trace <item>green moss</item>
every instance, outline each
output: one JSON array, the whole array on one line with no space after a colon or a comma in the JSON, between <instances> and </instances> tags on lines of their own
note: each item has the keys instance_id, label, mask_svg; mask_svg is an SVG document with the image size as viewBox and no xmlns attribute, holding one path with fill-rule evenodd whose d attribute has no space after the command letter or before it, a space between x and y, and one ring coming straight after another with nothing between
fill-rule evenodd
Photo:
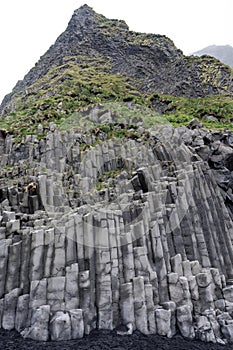
<instances>
[{"instance_id":1,"label":"green moss","mask_svg":"<svg viewBox=\"0 0 233 350\"><path fill-rule=\"evenodd\" d=\"M178 97L163 95L157 95L156 99L168 106L165 115L166 119L170 122L175 126L188 124L193 118L199 119L208 129L213 127L222 129L226 128L233 129L232 119L233 117L233 100L231 96L225 95L214 95L208 96L204 98L190 98ZM204 119L208 116L214 116L218 121L207 121Z\"/></svg>"},{"instance_id":2,"label":"green moss","mask_svg":"<svg viewBox=\"0 0 233 350\"><path fill-rule=\"evenodd\" d=\"M61 125L61 129L69 129L78 126L86 130L94 127L96 123L79 113L87 107L102 103L112 113L116 113L117 117L114 123L142 124L146 128L170 122L175 126L187 124L193 118L199 118L207 128L232 128L233 108L232 96L222 95L214 95L203 98L189 98L161 95L142 94L132 83L130 79L111 72L111 66L108 60L99 59L82 56L64 57L62 65L53 67L40 79L23 93L16 96L16 106L15 110L1 119L0 124L0 129L6 129L8 133L14 135L17 142L21 141L24 136L36 133L39 139L44 138L46 133L38 134L37 130L39 123L46 129L51 121ZM216 85L221 80L224 69L220 69L217 61L208 57L202 61L192 57L187 59L190 65L194 64L199 67L203 81L209 82L210 77L216 80ZM120 138L129 137L128 130L109 129L107 136ZM160 40L158 36L133 33L133 37L139 44L146 40ZM162 116L154 112L152 106L155 100L167 106L166 113ZM205 121L205 117L209 115L215 116L219 120L214 122ZM116 21L114 25L122 26L122 30L126 30L123 23ZM110 22L101 25L104 27L110 25Z\"/></svg>"},{"instance_id":3,"label":"green moss","mask_svg":"<svg viewBox=\"0 0 233 350\"><path fill-rule=\"evenodd\" d=\"M87 106L108 101L131 101L135 103L142 104L149 103L139 91L131 85L129 79L124 78L117 74L109 74L110 68L107 62L99 60L95 61L87 59L83 59L79 64L72 62L67 63L59 67L53 68L40 80L35 84L29 88L27 94L18 97L16 109L2 120L0 124L0 128L5 128L11 133L17 136L23 136L34 132L38 125L41 124L46 127L52 121L56 123L69 117L74 113Z\"/></svg>"},{"instance_id":4,"label":"green moss","mask_svg":"<svg viewBox=\"0 0 233 350\"><path fill-rule=\"evenodd\" d=\"M220 88L223 90L229 90L231 81L233 80L233 69L228 66L223 64L218 60L210 56L204 55L200 57L194 56L185 57L184 59L187 65L193 68L197 73L197 74L204 86L205 93L208 94L210 85L219 89ZM225 84L225 76L231 76L232 79L228 79L229 84Z\"/></svg>"}]
</instances>

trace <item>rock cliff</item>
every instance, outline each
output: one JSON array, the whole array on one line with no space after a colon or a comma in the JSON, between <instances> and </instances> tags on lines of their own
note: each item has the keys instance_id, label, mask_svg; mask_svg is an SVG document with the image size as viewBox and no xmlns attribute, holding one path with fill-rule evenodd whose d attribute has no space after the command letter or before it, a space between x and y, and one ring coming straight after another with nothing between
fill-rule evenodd
<instances>
[{"instance_id":1,"label":"rock cliff","mask_svg":"<svg viewBox=\"0 0 233 350\"><path fill-rule=\"evenodd\" d=\"M38 340L60 340L77 339L95 329L118 329L120 333L131 333L136 329L145 334L158 334L171 337L179 330L184 337L222 343L233 341L233 277L232 181L232 133L212 133L195 125L174 129L171 125L161 124L146 130L141 123L131 120L125 124L121 122L122 110L118 113L99 105L76 116L76 126L68 124L58 127L52 122L45 139L38 139L38 134L26 136L21 144L15 144L11 136L1 141L1 210L0 249L1 253L0 286L1 324L4 329L17 329L23 336ZM80 126L84 121L89 123L85 133Z\"/></svg>"},{"instance_id":2,"label":"rock cliff","mask_svg":"<svg viewBox=\"0 0 233 350\"><path fill-rule=\"evenodd\" d=\"M81 338L95 329L117 329L119 334L130 334L135 330L148 334L158 334L171 337L179 331L184 337L223 344L233 342L233 204L232 184L233 136L231 130L209 131L197 120L190 121L186 115L215 118L221 127L232 122L232 70L214 60L184 57L167 37L130 32L125 22L110 20L97 14L86 5L75 12L66 30L36 65L3 101L0 141L0 326L8 330L17 329L24 337L39 340L65 340ZM180 114L169 118L186 118L186 126L174 128L163 113L177 110ZM189 99L175 96L157 95L157 91L196 97L218 92L217 97ZM220 96L224 92L228 92L228 96Z\"/></svg>"}]
</instances>

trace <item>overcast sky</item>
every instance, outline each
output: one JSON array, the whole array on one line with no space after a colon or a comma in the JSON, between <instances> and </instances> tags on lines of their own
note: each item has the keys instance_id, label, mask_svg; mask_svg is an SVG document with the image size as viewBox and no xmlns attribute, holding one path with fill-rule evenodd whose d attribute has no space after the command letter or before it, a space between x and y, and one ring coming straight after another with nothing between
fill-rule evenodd
<instances>
[{"instance_id":1,"label":"overcast sky","mask_svg":"<svg viewBox=\"0 0 233 350\"><path fill-rule=\"evenodd\" d=\"M96 11L110 18L125 19L131 30L166 35L174 41L175 45L186 54L191 53L212 44L223 45L229 44L233 46L233 0L124 0L1 0L0 5L0 43L1 47L0 62L0 100L11 91L18 80L22 79L25 75L65 29L75 9L86 3Z\"/></svg>"}]
</instances>

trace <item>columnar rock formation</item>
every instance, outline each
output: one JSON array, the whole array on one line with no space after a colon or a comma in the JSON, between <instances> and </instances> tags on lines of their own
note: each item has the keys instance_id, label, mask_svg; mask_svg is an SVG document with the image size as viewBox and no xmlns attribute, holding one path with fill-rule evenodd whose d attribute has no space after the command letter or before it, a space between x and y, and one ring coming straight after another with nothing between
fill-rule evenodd
<instances>
[{"instance_id":1,"label":"columnar rock formation","mask_svg":"<svg viewBox=\"0 0 233 350\"><path fill-rule=\"evenodd\" d=\"M87 113L86 118L103 125L83 133L78 128L63 132L51 123L45 139L40 139L35 135L25 137L22 144L15 144L10 136L1 141L0 216L1 223L0 232L0 320L2 328L9 330L16 329L25 337L40 340L64 340L81 338L93 329L118 329L120 333L130 333L137 329L145 334L158 334L171 337L179 330L184 337L222 343L233 342L233 255L232 242L233 238L232 213L229 204L232 194L230 187L224 188L219 187L224 176L213 161L225 163L225 175L230 176L229 158L232 153L231 142L232 134L228 133L223 137L225 144L215 135L202 129L174 128L168 125L158 126L147 131L141 126L123 125L114 121L114 116L97 108ZM123 129L127 134L127 138L118 138ZM215 169L211 170L207 161L212 159ZM109 131L119 133L114 137L109 138ZM107 132L105 116L110 123Z\"/></svg>"}]
</instances>

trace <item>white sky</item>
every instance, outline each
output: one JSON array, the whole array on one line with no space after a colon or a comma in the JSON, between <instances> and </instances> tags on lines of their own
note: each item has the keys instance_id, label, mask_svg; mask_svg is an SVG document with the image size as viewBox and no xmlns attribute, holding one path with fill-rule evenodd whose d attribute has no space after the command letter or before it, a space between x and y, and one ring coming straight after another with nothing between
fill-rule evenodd
<instances>
[{"instance_id":1,"label":"white sky","mask_svg":"<svg viewBox=\"0 0 233 350\"><path fill-rule=\"evenodd\" d=\"M166 35L173 40L176 46L182 50L186 55L213 44L222 45L228 44L233 46L233 0L145 0L141 1L133 0L10 0L1 0L0 5L0 45L1 49L0 62L0 102L6 93L10 92L18 80L23 79L24 76L55 41L58 36L65 30L74 10L86 3L97 12L102 14L109 18L125 19L131 30Z\"/></svg>"}]
</instances>

